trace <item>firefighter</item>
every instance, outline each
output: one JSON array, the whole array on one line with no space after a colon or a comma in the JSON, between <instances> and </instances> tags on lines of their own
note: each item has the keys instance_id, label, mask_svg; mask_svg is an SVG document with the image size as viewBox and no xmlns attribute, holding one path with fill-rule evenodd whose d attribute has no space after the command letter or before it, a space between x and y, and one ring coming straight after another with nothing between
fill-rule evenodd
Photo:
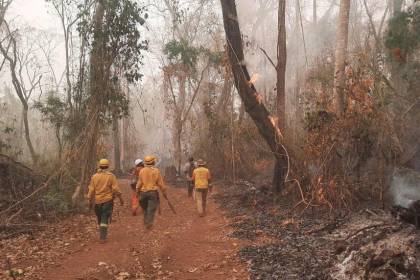
<instances>
[{"instance_id":1,"label":"firefighter","mask_svg":"<svg viewBox=\"0 0 420 280\"><path fill-rule=\"evenodd\" d=\"M194 185L194 183L192 179L193 172L196 167L196 164L193 157L191 157L190 156L189 161L184 167L184 173L187 179L187 183L188 197L192 197Z\"/></svg>"},{"instance_id":2,"label":"firefighter","mask_svg":"<svg viewBox=\"0 0 420 280\"><path fill-rule=\"evenodd\" d=\"M137 211L139 207L139 200L136 189L136 185L139 177L139 173L140 171L144 166L143 160L141 159L136 159L134 163L135 163L135 167L133 171L131 183L130 185L132 189L131 203L132 215L135 216L137 215Z\"/></svg>"},{"instance_id":3,"label":"firefighter","mask_svg":"<svg viewBox=\"0 0 420 280\"><path fill-rule=\"evenodd\" d=\"M92 176L90 184L88 188L88 193L87 197L89 201L90 209L94 206L95 213L97 217L99 228L99 232L100 242L103 243L107 240L108 227L110 222L113 209L113 202L115 197L118 197L121 205L124 204L117 180L115 175L108 170L109 166L109 161L106 159L101 159L99 162L99 168L96 174Z\"/></svg>"},{"instance_id":4,"label":"firefighter","mask_svg":"<svg viewBox=\"0 0 420 280\"><path fill-rule=\"evenodd\" d=\"M205 167L206 163L201 159L197 161L197 168L193 171L192 178L194 182L195 190L195 197L197 209L200 217L205 216L206 212L206 201L208 192L212 192L211 177L210 170Z\"/></svg>"},{"instance_id":5,"label":"firefighter","mask_svg":"<svg viewBox=\"0 0 420 280\"><path fill-rule=\"evenodd\" d=\"M150 229L152 228L156 211L159 206L159 189L165 197L166 195L166 189L159 169L155 167L156 159L154 156L145 156L144 161L145 167L140 171L139 175L139 179L137 183L136 188L140 198L140 206L142 207L144 214L144 224L146 229Z\"/></svg>"}]
</instances>

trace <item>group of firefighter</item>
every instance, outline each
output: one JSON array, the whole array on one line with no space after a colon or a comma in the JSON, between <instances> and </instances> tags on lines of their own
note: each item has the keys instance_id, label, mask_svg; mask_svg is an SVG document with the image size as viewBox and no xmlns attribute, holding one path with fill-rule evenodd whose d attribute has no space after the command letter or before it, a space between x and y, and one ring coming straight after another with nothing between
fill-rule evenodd
<instances>
[{"instance_id":1,"label":"group of firefighter","mask_svg":"<svg viewBox=\"0 0 420 280\"><path fill-rule=\"evenodd\" d=\"M132 176L131 186L132 190L131 203L132 214L135 216L140 206L143 212L143 217L144 225L147 230L151 229L153 225L156 211L160 209L160 194L166 199L172 211L175 211L167 196L167 189L160 171L156 166L156 158L153 156L147 156L143 159L139 159L135 160L135 167ZM116 176L109 170L110 166L109 160L102 158L99 162L99 167L96 173L92 177L88 189L87 198L89 202L90 209L94 208L99 227L99 234L100 242L103 243L107 240L108 228L111 218L113 210L114 200L118 199L122 207L124 203ZM184 173L187 179L187 188L189 197L194 197L198 213L201 218L206 215L206 206L207 194L212 191L211 178L210 172L206 165L205 161L201 160L196 161L191 157L188 162L184 167Z\"/></svg>"}]
</instances>

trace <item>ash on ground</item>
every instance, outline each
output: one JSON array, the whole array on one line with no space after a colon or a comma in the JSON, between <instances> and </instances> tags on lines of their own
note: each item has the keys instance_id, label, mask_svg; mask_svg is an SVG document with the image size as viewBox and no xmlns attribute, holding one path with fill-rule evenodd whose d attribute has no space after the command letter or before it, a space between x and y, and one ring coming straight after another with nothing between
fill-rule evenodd
<instances>
[{"instance_id":1,"label":"ash on ground","mask_svg":"<svg viewBox=\"0 0 420 280\"><path fill-rule=\"evenodd\" d=\"M329 218L325 215L315 215L297 218L290 214L290 207L286 201L276 201L267 185L259 186L249 182L242 182L234 186L224 186L224 192L214 196L215 200L231 215L233 221L232 225L233 231L231 235L239 239L247 240L249 245L239 250L238 257L249 265L249 271L252 279L315 279L319 280L378 279L420 279L420 236L414 225L400 221L386 211L378 209L365 209L339 217Z\"/></svg>"}]
</instances>

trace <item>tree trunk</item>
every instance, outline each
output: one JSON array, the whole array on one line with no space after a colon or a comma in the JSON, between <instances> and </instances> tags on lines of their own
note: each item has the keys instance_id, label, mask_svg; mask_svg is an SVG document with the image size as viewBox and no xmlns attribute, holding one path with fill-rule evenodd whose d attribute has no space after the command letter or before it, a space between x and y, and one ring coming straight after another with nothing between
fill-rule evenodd
<instances>
[{"instance_id":1,"label":"tree trunk","mask_svg":"<svg viewBox=\"0 0 420 280\"><path fill-rule=\"evenodd\" d=\"M129 151L130 142L129 139L129 117L124 117L122 121L122 150L121 148L122 154L122 167L124 170L130 166L131 166L129 157L130 152ZM126 96L128 101L131 102L130 99L130 92L128 84L127 85Z\"/></svg>"},{"instance_id":2,"label":"tree trunk","mask_svg":"<svg viewBox=\"0 0 420 280\"><path fill-rule=\"evenodd\" d=\"M181 174L182 156L182 138L181 140L182 135L182 131L183 129L181 120L175 117L173 126L174 130L173 145L174 151L174 155L176 167L179 173Z\"/></svg>"},{"instance_id":3,"label":"tree trunk","mask_svg":"<svg viewBox=\"0 0 420 280\"><path fill-rule=\"evenodd\" d=\"M286 111L285 102L285 77L287 56L286 45L286 33L285 16L286 0L279 0L278 15L278 30L277 53L277 65L276 69L277 73L277 85L276 83L277 91L277 100L276 98L277 108L278 126L283 133L286 126L286 122L285 109Z\"/></svg>"},{"instance_id":4,"label":"tree trunk","mask_svg":"<svg viewBox=\"0 0 420 280\"><path fill-rule=\"evenodd\" d=\"M114 171L117 175L121 175L122 174L121 163L121 148L120 137L119 122L117 117L113 117L113 130L114 158Z\"/></svg>"},{"instance_id":5,"label":"tree trunk","mask_svg":"<svg viewBox=\"0 0 420 280\"><path fill-rule=\"evenodd\" d=\"M259 95L254 86L250 81L250 76L245 65L242 39L237 16L236 5L235 0L221 0L224 25L226 36L228 49L229 59L232 70L234 76L235 84L246 111L254 121L260 134L264 139L273 153L277 161L276 166L274 182L276 191L280 190L285 180L284 175L287 168L287 159L280 143L282 136L275 121L270 115L264 104L260 100Z\"/></svg>"},{"instance_id":6,"label":"tree trunk","mask_svg":"<svg viewBox=\"0 0 420 280\"><path fill-rule=\"evenodd\" d=\"M313 0L313 23L315 28L316 28L317 22L317 0Z\"/></svg>"},{"instance_id":7,"label":"tree trunk","mask_svg":"<svg viewBox=\"0 0 420 280\"><path fill-rule=\"evenodd\" d=\"M81 167L82 169L80 182L72 196L73 203L76 203L80 197L81 190L86 190L90 176L93 172L95 168L95 163L97 159L97 143L99 135L100 123L100 115L102 105L101 96L105 94L107 89L105 84L103 64L102 58L104 57L103 52L103 34L102 30L105 11L104 6L100 0L97 5L96 10L93 16L94 34L90 59L89 95L90 99L88 106L87 121L88 124L84 131L85 136L81 145L83 145L83 157L81 161Z\"/></svg>"},{"instance_id":8,"label":"tree trunk","mask_svg":"<svg viewBox=\"0 0 420 280\"><path fill-rule=\"evenodd\" d=\"M393 0L392 11L394 15L401 12L402 10L403 0Z\"/></svg>"},{"instance_id":9,"label":"tree trunk","mask_svg":"<svg viewBox=\"0 0 420 280\"><path fill-rule=\"evenodd\" d=\"M19 80L17 71L16 67L18 59L18 53L16 40L11 33L9 34L10 38L10 45L13 52L13 56L10 56L8 52L3 46L0 41L0 50L4 57L9 63L10 72L13 86L20 101L22 106L22 117L24 125L25 138L32 160L34 165L37 163L38 157L34 149L30 136L30 129L28 119L28 109L29 111L28 102L28 98L26 96L22 87L22 83L25 82ZM4 18L3 20L0 24L3 24ZM4 17L4 14L0 16Z\"/></svg>"},{"instance_id":10,"label":"tree trunk","mask_svg":"<svg viewBox=\"0 0 420 280\"><path fill-rule=\"evenodd\" d=\"M344 90L345 86L345 68L347 51L348 41L349 14L350 12L350 0L341 0L340 5L339 18L338 22L338 26L336 38L335 59L334 79L333 96L333 105L335 113L339 116L343 114L345 110L345 94Z\"/></svg>"},{"instance_id":11,"label":"tree trunk","mask_svg":"<svg viewBox=\"0 0 420 280\"><path fill-rule=\"evenodd\" d=\"M32 159L34 165L37 163L38 159L38 157L34 149L30 136L30 131L28 119L28 107L25 103L23 106L22 115L24 126L25 139Z\"/></svg>"},{"instance_id":12,"label":"tree trunk","mask_svg":"<svg viewBox=\"0 0 420 280\"><path fill-rule=\"evenodd\" d=\"M57 150L58 154L58 160L61 160L62 157L63 145L60 134L60 128L59 126L55 128L55 135L57 140L58 152Z\"/></svg>"}]
</instances>

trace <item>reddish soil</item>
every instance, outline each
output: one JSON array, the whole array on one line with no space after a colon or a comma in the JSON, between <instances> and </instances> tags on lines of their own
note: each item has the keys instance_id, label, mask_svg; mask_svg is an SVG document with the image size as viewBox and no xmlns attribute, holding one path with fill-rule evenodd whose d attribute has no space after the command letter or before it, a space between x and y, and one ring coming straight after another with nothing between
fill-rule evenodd
<instances>
[{"instance_id":1,"label":"reddish soil","mask_svg":"<svg viewBox=\"0 0 420 280\"><path fill-rule=\"evenodd\" d=\"M37 278L46 280L69 279L207 279L249 279L245 265L239 263L235 256L238 246L237 241L228 237L229 227L227 226L229 222L211 199L209 199L208 215L203 218L198 217L194 207L194 201L186 196L185 188L170 188L169 196L177 211L176 215L171 212L165 201L161 203L161 215L157 215L153 229L149 231L144 230L141 213L137 216L131 216L129 201L130 190L126 181L122 179L121 184L126 202L125 206L116 205L114 210L113 221L109 229L109 241L105 244L99 244L96 234L92 234L93 230L86 228L86 235L91 236L89 242L84 246L71 250L66 254L55 260L54 265L44 266L37 274ZM89 219L93 225L95 220L90 217L83 217Z\"/></svg>"}]
</instances>

